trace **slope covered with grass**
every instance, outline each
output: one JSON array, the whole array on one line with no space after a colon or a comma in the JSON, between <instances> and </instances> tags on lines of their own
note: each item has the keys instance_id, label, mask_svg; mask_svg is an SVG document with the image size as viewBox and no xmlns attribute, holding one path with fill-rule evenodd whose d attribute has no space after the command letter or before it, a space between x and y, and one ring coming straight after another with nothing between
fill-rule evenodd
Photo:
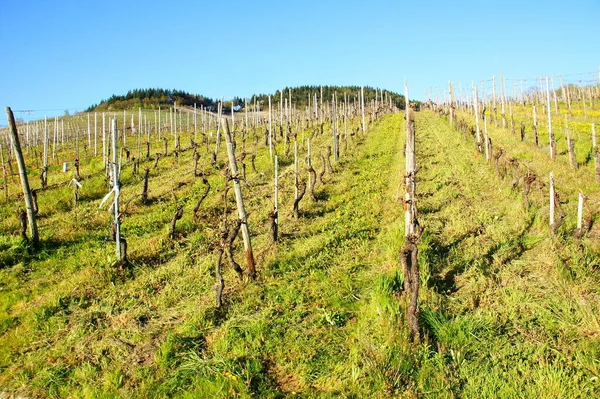
<instances>
[{"instance_id":1,"label":"slope covered with grass","mask_svg":"<svg viewBox=\"0 0 600 399\"><path fill-rule=\"evenodd\" d=\"M191 151L161 161L151 170L149 206L138 201L142 181L127 166L124 171L124 200L131 200L123 226L134 268L123 272L109 266L114 244L107 239L110 215L97 207L106 190L102 176L85 181L77 210L71 210L72 186L40 195L42 247L36 254L19 243L13 209L4 208L0 302L0 390L38 397L282 397L464 397L592 397L598 394L599 308L597 239L589 238L579 241L565 234L551 239L544 214L542 188L531 193L533 205L524 209L520 192L512 191L510 179L503 180L463 136L430 111L417 112L418 209L425 231L420 244L422 322L425 340L422 345L411 345L404 323L402 280L397 255L403 240L402 186L404 126L401 114L384 116L370 127L368 134L350 140L335 171L317 185L317 202L306 197L300 204L301 219L291 218L293 195L292 159L278 143L281 161L280 243L271 244L267 216L272 207L272 164L261 140L247 139L245 151L256 154L256 172L247 161L247 178L243 185L259 274L257 281L239 281L229 266L225 266L225 307L214 309L214 252L223 205L224 177L210 166L209 155L202 153L201 168L206 174L212 190L195 218L190 210L206 186L191 174ZM185 210L174 241L167 238L167 226L176 207L171 190ZM331 139L328 129L312 138L314 160ZM235 256L241 259L241 244L236 241ZM301 178L306 180L305 160L301 161ZM232 213L234 204L230 194L228 204Z\"/></svg>"}]
</instances>

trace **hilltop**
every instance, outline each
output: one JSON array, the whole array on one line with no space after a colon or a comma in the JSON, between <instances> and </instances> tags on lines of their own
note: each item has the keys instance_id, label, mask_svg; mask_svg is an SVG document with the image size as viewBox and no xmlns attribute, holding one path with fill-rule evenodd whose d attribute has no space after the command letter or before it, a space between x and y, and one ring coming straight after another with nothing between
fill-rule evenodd
<instances>
[{"instance_id":1,"label":"hilltop","mask_svg":"<svg viewBox=\"0 0 600 399\"><path fill-rule=\"evenodd\" d=\"M215 108L219 100L197 94L191 94L183 90L155 88L135 89L129 91L124 95L114 94L110 97L88 107L85 112L100 111L108 111L143 108L148 109L171 106L175 103L178 105L203 107L209 109ZM280 98L291 100L295 107L306 107L310 99L311 105L316 92L318 97L330 100L335 92L339 103L343 103L345 94L350 102L358 99L361 86L315 86L305 85L295 87L287 87L272 94L255 94L247 98L247 103L253 105L255 101L261 103L263 109L268 106L268 97L271 95L273 104L279 104ZM390 101L400 109L404 109L404 96L395 92L364 86L365 104L374 100L376 95L379 100L383 96L385 101ZM224 102L223 112L230 112L232 103L235 109L243 109L245 103L244 98L237 96Z\"/></svg>"}]
</instances>

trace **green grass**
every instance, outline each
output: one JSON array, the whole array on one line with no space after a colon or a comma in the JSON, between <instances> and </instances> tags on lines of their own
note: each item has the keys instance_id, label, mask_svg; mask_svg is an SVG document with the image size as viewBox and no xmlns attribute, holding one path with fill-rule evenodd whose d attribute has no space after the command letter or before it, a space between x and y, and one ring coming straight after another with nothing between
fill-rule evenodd
<instances>
[{"instance_id":1,"label":"green grass","mask_svg":"<svg viewBox=\"0 0 600 399\"><path fill-rule=\"evenodd\" d=\"M403 166L403 115L387 115L372 125L367 136L351 141L334 174L326 177L326 185L317 185L317 203L305 198L300 204L302 219L291 218L293 191L292 158L284 156L281 141L276 148L282 157L280 221L281 242L270 244L267 213L272 208L273 169L263 140L247 140L246 152L256 152L257 175L246 158L247 181L243 184L259 275L257 281L240 281L225 263L225 307L214 309L214 250L222 206L223 177L210 166L210 155L202 151L201 168L207 175L212 188L196 219L190 211L205 186L191 175L191 152L182 153L177 163L171 158L160 160L158 169L151 169L150 192L151 206L140 203L141 176L133 176L129 165L123 171L123 200L131 200L123 226L134 268L123 272L112 267L114 244L108 239L110 215L97 207L106 190L102 175L85 180L77 210L72 211L72 187L63 187L40 193L41 249L34 251L16 237L15 200L0 210L0 390L36 397L409 397L592 397L598 395L600 338L597 238L578 240L568 236L569 219L558 238L550 238L544 213L544 190L532 191L532 207L523 210L520 193L511 191L509 178L502 180L462 135L428 110L417 114L418 204L420 222L425 228L419 252L422 284L420 308L425 340L421 345L411 345L404 321L403 279L396 255L403 241L402 176ZM178 203L186 207L174 241L167 239L168 224L176 206L170 190L178 182L186 183L175 191ZM330 145L331 127L326 125L325 135L312 138L313 155ZM235 258L244 265L240 238L235 245ZM92 163L82 174L102 167ZM298 134L307 138L313 129ZM302 179L307 177L301 161ZM229 194L230 211L235 206Z\"/></svg>"}]
</instances>

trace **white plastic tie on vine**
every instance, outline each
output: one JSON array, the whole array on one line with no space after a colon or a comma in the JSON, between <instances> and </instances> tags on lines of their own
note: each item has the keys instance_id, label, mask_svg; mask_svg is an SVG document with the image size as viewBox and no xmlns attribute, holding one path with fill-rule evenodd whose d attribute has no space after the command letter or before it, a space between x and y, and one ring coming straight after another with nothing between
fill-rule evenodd
<instances>
[{"instance_id":1,"label":"white plastic tie on vine","mask_svg":"<svg viewBox=\"0 0 600 399\"><path fill-rule=\"evenodd\" d=\"M113 194L115 192L115 188L112 189L112 190L108 192L102 200L99 206L99 208L102 208L105 202L110 198L111 194Z\"/></svg>"},{"instance_id":2,"label":"white plastic tie on vine","mask_svg":"<svg viewBox=\"0 0 600 399\"><path fill-rule=\"evenodd\" d=\"M74 178L69 182L68 186L71 186L69 185L74 184L78 186L78 188L82 188L82 186L80 182Z\"/></svg>"}]
</instances>

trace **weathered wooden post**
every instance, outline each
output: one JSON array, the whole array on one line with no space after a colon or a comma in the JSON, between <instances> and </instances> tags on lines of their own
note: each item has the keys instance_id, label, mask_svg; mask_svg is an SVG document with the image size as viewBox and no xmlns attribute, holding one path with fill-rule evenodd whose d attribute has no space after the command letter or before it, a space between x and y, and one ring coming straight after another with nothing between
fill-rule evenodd
<instances>
[{"instance_id":1,"label":"weathered wooden post","mask_svg":"<svg viewBox=\"0 0 600 399\"><path fill-rule=\"evenodd\" d=\"M113 119L111 124L112 152L112 179L114 194L114 201L113 205L114 215L114 230L116 245L116 252L118 264L122 261L121 242L120 223L119 200L120 195L119 176L120 173L118 160L117 143L118 138L117 131L117 123L116 119Z\"/></svg>"},{"instance_id":2,"label":"weathered wooden post","mask_svg":"<svg viewBox=\"0 0 600 399\"><path fill-rule=\"evenodd\" d=\"M408 97L408 87L405 82L405 91L406 95L405 100L406 138L405 155L405 204L404 208L405 214L405 236L415 233L415 218L414 199L416 184L414 177L415 168L416 164L415 159L415 148L414 125L414 114L410 108Z\"/></svg>"},{"instance_id":3,"label":"weathered wooden post","mask_svg":"<svg viewBox=\"0 0 600 399\"><path fill-rule=\"evenodd\" d=\"M535 105L533 105L533 126L532 128L534 137L535 145L537 146L539 145L538 132L537 114Z\"/></svg>"},{"instance_id":4,"label":"weathered wooden post","mask_svg":"<svg viewBox=\"0 0 600 399\"><path fill-rule=\"evenodd\" d=\"M505 105L506 101L505 86L504 78L502 73L499 74L500 79L501 91L501 110L502 124L503 128L506 128L506 124Z\"/></svg>"},{"instance_id":5,"label":"weathered wooden post","mask_svg":"<svg viewBox=\"0 0 600 399\"><path fill-rule=\"evenodd\" d=\"M8 190L8 176L3 154L3 149L1 143L0 146L0 156L2 165L3 173L3 188L5 196L5 202L8 203L8 199L9 195Z\"/></svg>"},{"instance_id":6,"label":"weathered wooden post","mask_svg":"<svg viewBox=\"0 0 600 399\"><path fill-rule=\"evenodd\" d=\"M550 157L553 161L555 157L555 146L554 135L552 131L552 120L550 100L549 87L549 80L546 76L546 91L547 97L546 95L547 106L548 126Z\"/></svg>"},{"instance_id":7,"label":"weathered wooden post","mask_svg":"<svg viewBox=\"0 0 600 399\"><path fill-rule=\"evenodd\" d=\"M416 342L420 341L419 313L418 306L418 298L420 283L418 260L418 249L417 245L420 239L421 232L416 217L416 206L415 202L416 194L416 173L414 111L410 108L408 87L405 81L405 108L406 129L405 168L404 178L405 180L405 198L404 202L405 220L405 242L400 251L400 262L403 268L404 280L404 288L409 301L407 308L407 321L412 338Z\"/></svg>"},{"instance_id":8,"label":"weathered wooden post","mask_svg":"<svg viewBox=\"0 0 600 399\"><path fill-rule=\"evenodd\" d=\"M568 123L568 116L565 116L565 129L567 145L570 162L572 168L574 169L578 169L578 165L575 152L575 141L571 136L571 135Z\"/></svg>"},{"instance_id":9,"label":"weathered wooden post","mask_svg":"<svg viewBox=\"0 0 600 399\"><path fill-rule=\"evenodd\" d=\"M332 99L332 114L333 136L333 145L334 159L336 163L339 161L339 144L337 126L336 109L337 105L336 103L335 92L334 95Z\"/></svg>"},{"instance_id":10,"label":"weathered wooden post","mask_svg":"<svg viewBox=\"0 0 600 399\"><path fill-rule=\"evenodd\" d=\"M312 200L316 202L316 198L314 190L316 183L317 178L316 173L312 165L312 161L311 156L312 158L311 147L311 141L310 136L307 140L307 168L309 172L308 186L310 195Z\"/></svg>"},{"instance_id":11,"label":"weathered wooden post","mask_svg":"<svg viewBox=\"0 0 600 399\"><path fill-rule=\"evenodd\" d=\"M361 101L362 119L362 131L364 135L366 132L365 119L364 100L364 88L365 87L361 86Z\"/></svg>"},{"instance_id":12,"label":"weathered wooden post","mask_svg":"<svg viewBox=\"0 0 600 399\"><path fill-rule=\"evenodd\" d=\"M268 134L269 152L271 160L273 159L273 142L272 121L272 111L271 96L268 97L269 111L269 132Z\"/></svg>"},{"instance_id":13,"label":"weathered wooden post","mask_svg":"<svg viewBox=\"0 0 600 399\"><path fill-rule=\"evenodd\" d=\"M275 166L274 189L274 206L273 210L269 216L272 222L271 227L272 238L273 242L278 242L278 207L279 185L278 162L278 158L279 157L275 156Z\"/></svg>"},{"instance_id":14,"label":"weathered wooden post","mask_svg":"<svg viewBox=\"0 0 600 399\"><path fill-rule=\"evenodd\" d=\"M45 116L44 130L43 139L44 140L43 147L43 166L41 174L41 178L42 188L44 188L47 186L48 172L48 150L47 145L48 147L47 126L47 117Z\"/></svg>"},{"instance_id":15,"label":"weathered wooden post","mask_svg":"<svg viewBox=\"0 0 600 399\"><path fill-rule=\"evenodd\" d=\"M483 112L484 130L484 139L485 151L486 161L488 162L490 161L489 134L488 136L487 117L485 108Z\"/></svg>"},{"instance_id":16,"label":"weathered wooden post","mask_svg":"<svg viewBox=\"0 0 600 399\"><path fill-rule=\"evenodd\" d=\"M481 144L481 135L479 121L479 109L477 87L476 85L472 84L473 86L473 103L475 116L476 128L476 132L477 148L478 152L482 152Z\"/></svg>"},{"instance_id":17,"label":"weathered wooden post","mask_svg":"<svg viewBox=\"0 0 600 399\"><path fill-rule=\"evenodd\" d=\"M6 107L6 112L10 130L11 139L18 166L19 174L23 191L28 221L30 228L32 244L35 246L39 243L39 238L32 195L28 180L26 167L21 148L16 125L13 113L10 107ZM5 185L6 183L6 177L5 179Z\"/></svg>"},{"instance_id":18,"label":"weathered wooden post","mask_svg":"<svg viewBox=\"0 0 600 399\"><path fill-rule=\"evenodd\" d=\"M102 116L102 153L104 169L105 171L107 170L108 158L107 159L108 149L106 133L106 121L105 114L103 111Z\"/></svg>"},{"instance_id":19,"label":"weathered wooden post","mask_svg":"<svg viewBox=\"0 0 600 399\"><path fill-rule=\"evenodd\" d=\"M294 190L295 196L294 194L294 199L297 200L299 193L299 170L298 149L298 142L297 139L294 143Z\"/></svg>"},{"instance_id":20,"label":"weathered wooden post","mask_svg":"<svg viewBox=\"0 0 600 399\"><path fill-rule=\"evenodd\" d=\"M94 157L98 156L97 155L97 146L98 134L97 130L98 126L97 113L96 111L94 114Z\"/></svg>"},{"instance_id":21,"label":"weathered wooden post","mask_svg":"<svg viewBox=\"0 0 600 399\"><path fill-rule=\"evenodd\" d=\"M453 87L451 82L449 80L448 84L449 98L450 98L449 107L449 116L450 124L453 128L454 126L454 100Z\"/></svg>"},{"instance_id":22,"label":"weathered wooden post","mask_svg":"<svg viewBox=\"0 0 600 399\"><path fill-rule=\"evenodd\" d=\"M256 276L256 272L253 253L251 243L251 239L247 221L247 217L244 205L239 176L235 155L235 151L233 141L229 129L228 121L224 118L221 118L221 125L223 125L230 165L231 179L232 177L233 182L239 219L242 221L241 229L248 267L248 274L253 280Z\"/></svg>"}]
</instances>

